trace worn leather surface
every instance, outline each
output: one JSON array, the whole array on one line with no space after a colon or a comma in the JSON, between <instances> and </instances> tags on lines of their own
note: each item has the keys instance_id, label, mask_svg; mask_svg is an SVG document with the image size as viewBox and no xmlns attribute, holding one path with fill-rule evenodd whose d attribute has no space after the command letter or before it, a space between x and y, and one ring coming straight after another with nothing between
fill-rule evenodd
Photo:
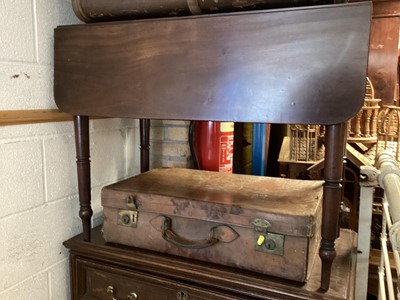
<instances>
[{"instance_id":1,"label":"worn leather surface","mask_svg":"<svg viewBox=\"0 0 400 300\"><path fill-rule=\"evenodd\" d=\"M190 218L207 220L248 227L252 225L253 218L262 217L271 221L271 231L290 235L311 236L315 233L315 220L321 209L322 189L323 181L310 181L243 175L174 168L163 168L150 171L106 187L102 190L102 205L106 207L123 208L131 207L127 202L128 195L136 196L139 205L138 210L163 214L181 216Z\"/></svg>"},{"instance_id":2,"label":"worn leather surface","mask_svg":"<svg viewBox=\"0 0 400 300\"><path fill-rule=\"evenodd\" d=\"M77 17L86 22L125 20L141 18L158 17L166 17L181 16L193 14L196 15L200 14L215 13L260 9L267 9L297 6L326 4L333 4L334 0L272 0L247 0L243 1L225 0L220 1L212 0L154 0L150 1L146 0L130 0L120 1L98 0L72 0L72 6Z\"/></svg>"},{"instance_id":3,"label":"worn leather surface","mask_svg":"<svg viewBox=\"0 0 400 300\"><path fill-rule=\"evenodd\" d=\"M106 241L128 245L200 260L207 261L299 281L305 281L309 276L316 254L320 239L319 230L321 215L322 181L306 181L232 174L185 169L164 168L153 170L103 188L102 193L102 204L104 208L103 234ZM284 235L283 255L277 255L256 251L256 241L259 235L254 229L253 221L258 218L265 219L271 224L267 231ZM117 218L119 209L137 210L137 227L133 228L118 224ZM165 219L171 219L169 227L171 231L165 239ZM209 240L211 246L199 247ZM216 231L215 228L225 229Z\"/></svg>"}]
</instances>

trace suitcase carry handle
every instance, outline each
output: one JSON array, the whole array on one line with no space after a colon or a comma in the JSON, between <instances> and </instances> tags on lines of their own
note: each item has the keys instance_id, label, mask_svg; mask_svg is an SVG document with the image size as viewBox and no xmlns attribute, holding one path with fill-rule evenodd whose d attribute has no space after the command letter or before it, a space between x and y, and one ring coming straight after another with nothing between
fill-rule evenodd
<instances>
[{"instance_id":1,"label":"suitcase carry handle","mask_svg":"<svg viewBox=\"0 0 400 300\"><path fill-rule=\"evenodd\" d=\"M218 225L211 228L209 233L208 238L200 240L189 240L176 234L172 229L172 220L168 217L164 216L164 222L162 230L162 235L163 239L179 247L194 249L200 249L209 247L214 245L220 242L230 242L238 238L239 234L234 230L230 227L225 225Z\"/></svg>"}]
</instances>

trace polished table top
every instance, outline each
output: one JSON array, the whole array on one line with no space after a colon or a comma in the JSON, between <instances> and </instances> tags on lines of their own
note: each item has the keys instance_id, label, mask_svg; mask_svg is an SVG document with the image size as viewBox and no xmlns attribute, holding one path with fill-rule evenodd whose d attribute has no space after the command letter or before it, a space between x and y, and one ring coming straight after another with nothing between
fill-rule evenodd
<instances>
[{"instance_id":1,"label":"polished table top","mask_svg":"<svg viewBox=\"0 0 400 300\"><path fill-rule=\"evenodd\" d=\"M364 98L369 44L371 5L367 2L331 5L187 17L154 19L66 26L60 26L55 31L54 91L56 104L62 111L75 115L87 115L155 119L200 120L305 124L337 124L348 120L356 114L362 106Z\"/></svg>"}]
</instances>

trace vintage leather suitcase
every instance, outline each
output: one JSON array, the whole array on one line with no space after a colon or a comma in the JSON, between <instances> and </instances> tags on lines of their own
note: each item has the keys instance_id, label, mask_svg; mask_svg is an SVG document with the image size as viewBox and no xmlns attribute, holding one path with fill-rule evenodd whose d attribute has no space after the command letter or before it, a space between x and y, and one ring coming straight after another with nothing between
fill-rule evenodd
<instances>
[{"instance_id":1,"label":"vintage leather suitcase","mask_svg":"<svg viewBox=\"0 0 400 300\"><path fill-rule=\"evenodd\" d=\"M118 243L249 270L302 282L307 279L319 248L322 195L322 181L309 181L231 174L186 169L164 168L153 170L103 188L102 193L102 204L104 208L103 234L106 241Z\"/></svg>"},{"instance_id":2,"label":"vintage leather suitcase","mask_svg":"<svg viewBox=\"0 0 400 300\"><path fill-rule=\"evenodd\" d=\"M72 0L73 9L78 18L85 22L121 20L155 17L180 16L185 15L193 15L225 12L247 10L277 8L322 4L332 4L335 0L247 0L243 1L231 0L153 0L120 0L116 1L104 0Z\"/></svg>"}]
</instances>

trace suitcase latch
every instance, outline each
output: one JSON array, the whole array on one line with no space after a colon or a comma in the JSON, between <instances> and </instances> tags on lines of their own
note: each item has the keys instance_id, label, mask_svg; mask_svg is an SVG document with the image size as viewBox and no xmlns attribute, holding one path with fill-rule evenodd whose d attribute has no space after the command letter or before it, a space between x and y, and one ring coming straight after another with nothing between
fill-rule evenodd
<instances>
[{"instance_id":1,"label":"suitcase latch","mask_svg":"<svg viewBox=\"0 0 400 300\"><path fill-rule=\"evenodd\" d=\"M117 224L119 225L131 227L137 227L138 211L134 210L125 210L121 209L118 211L118 215Z\"/></svg>"},{"instance_id":2,"label":"suitcase latch","mask_svg":"<svg viewBox=\"0 0 400 300\"><path fill-rule=\"evenodd\" d=\"M254 228L254 233L255 247L256 251L277 255L284 255L284 235L268 232L268 229L271 225L267 220L259 218L255 218L253 222Z\"/></svg>"}]
</instances>

